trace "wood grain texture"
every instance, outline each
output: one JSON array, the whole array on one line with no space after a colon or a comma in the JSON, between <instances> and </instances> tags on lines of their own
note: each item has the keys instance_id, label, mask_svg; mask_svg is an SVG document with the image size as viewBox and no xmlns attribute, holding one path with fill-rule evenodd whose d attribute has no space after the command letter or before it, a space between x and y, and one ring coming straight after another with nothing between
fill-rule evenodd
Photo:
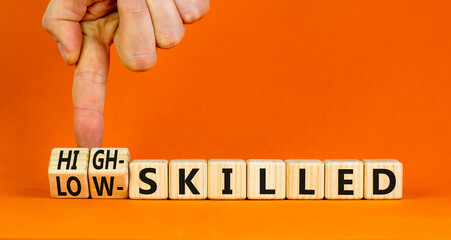
<instances>
[{"instance_id":1,"label":"wood grain texture","mask_svg":"<svg viewBox=\"0 0 451 240\"><path fill-rule=\"evenodd\" d=\"M129 173L129 165L130 159L129 150L126 148L92 148L90 154L90 159L88 173L91 196L93 198L128 198Z\"/></svg>"},{"instance_id":2,"label":"wood grain texture","mask_svg":"<svg viewBox=\"0 0 451 240\"><path fill-rule=\"evenodd\" d=\"M326 199L363 199L363 162L356 160L324 160L325 168L325 195ZM340 194L339 173L341 170L343 174L344 184L342 184L344 190ZM343 171L348 171L353 173L346 173ZM353 181L349 183L348 185L347 181Z\"/></svg>"},{"instance_id":3,"label":"wood grain texture","mask_svg":"<svg viewBox=\"0 0 451 240\"><path fill-rule=\"evenodd\" d=\"M168 161L166 160L154 159L156 160L133 160L129 165L130 178L129 189L129 199L168 199ZM155 183L155 186L151 186L149 183L149 179ZM145 181L142 180L141 177L145 177Z\"/></svg>"},{"instance_id":4,"label":"wood grain texture","mask_svg":"<svg viewBox=\"0 0 451 240\"><path fill-rule=\"evenodd\" d=\"M319 160L297 159L291 159L285 161L286 165L286 169L287 199L324 199L324 163ZM300 185L301 181L303 183L301 187Z\"/></svg>"},{"instance_id":5,"label":"wood grain texture","mask_svg":"<svg viewBox=\"0 0 451 240\"><path fill-rule=\"evenodd\" d=\"M187 159L185 160L180 159L176 160L171 160L169 163L169 199L206 199L208 194L207 189L207 164L206 160L200 159ZM193 190L189 187L189 183L192 183ZM188 182L190 174L192 174L192 179ZM179 185L182 180L183 186ZM183 170L184 176L181 175Z\"/></svg>"},{"instance_id":6,"label":"wood grain texture","mask_svg":"<svg viewBox=\"0 0 451 240\"><path fill-rule=\"evenodd\" d=\"M208 199L246 199L246 161L239 159L212 159L208 161ZM226 179L228 180L227 188L225 183Z\"/></svg>"},{"instance_id":7,"label":"wood grain texture","mask_svg":"<svg viewBox=\"0 0 451 240\"><path fill-rule=\"evenodd\" d=\"M51 197L58 198L88 198L89 196L88 172L89 148L54 148L51 153L48 171Z\"/></svg>"},{"instance_id":8,"label":"wood grain texture","mask_svg":"<svg viewBox=\"0 0 451 240\"><path fill-rule=\"evenodd\" d=\"M251 159L247 161L247 199L285 199L285 190L286 180L285 173L286 169L285 164L282 160L274 159ZM265 186L262 185L261 182L265 182ZM263 172L266 176L261 175Z\"/></svg>"},{"instance_id":9,"label":"wood grain texture","mask_svg":"<svg viewBox=\"0 0 451 240\"><path fill-rule=\"evenodd\" d=\"M403 183L403 165L400 161L393 159L367 159L363 160L364 166L364 195L365 199L402 199ZM374 171L376 169L384 169L388 170L393 173L394 179L392 183L394 187L393 190L388 193L382 193L375 191L374 186L374 182L375 178ZM378 189L383 190L389 188L391 182L388 175L384 174L378 174Z\"/></svg>"}]
</instances>

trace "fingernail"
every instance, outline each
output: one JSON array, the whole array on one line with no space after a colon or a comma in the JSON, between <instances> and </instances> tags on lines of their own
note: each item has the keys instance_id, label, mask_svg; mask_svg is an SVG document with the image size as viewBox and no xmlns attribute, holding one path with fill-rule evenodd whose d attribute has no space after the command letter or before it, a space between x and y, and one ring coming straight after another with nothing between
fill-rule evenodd
<instances>
[{"instance_id":1,"label":"fingernail","mask_svg":"<svg viewBox=\"0 0 451 240\"><path fill-rule=\"evenodd\" d=\"M65 48L64 47L61 42L58 42L57 44L63 58L66 63L67 63L67 52Z\"/></svg>"}]
</instances>

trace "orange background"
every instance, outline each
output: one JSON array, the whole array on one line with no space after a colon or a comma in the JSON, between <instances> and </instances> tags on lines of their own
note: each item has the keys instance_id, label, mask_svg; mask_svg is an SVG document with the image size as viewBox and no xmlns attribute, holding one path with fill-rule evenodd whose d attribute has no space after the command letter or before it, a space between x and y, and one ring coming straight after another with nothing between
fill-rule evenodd
<instances>
[{"instance_id":1,"label":"orange background","mask_svg":"<svg viewBox=\"0 0 451 240\"><path fill-rule=\"evenodd\" d=\"M211 1L211 10L205 19L187 27L185 38L174 50L158 50L158 64L146 73L133 73L126 69L113 50L106 97L104 147L129 147L132 158L242 158L318 158L396 158L404 163L404 199L399 201L188 201L66 200L50 199L47 170L51 149L55 147L75 147L71 93L73 68L65 65L53 40L40 26L47 1L3 1L0 10L1 37L0 42L0 238L113 238L117 239L148 238L264 238L275 237L396 239L409 238L451 238L450 146L451 128L451 3L447 1L271 1L267 0L223 1Z\"/></svg>"}]
</instances>

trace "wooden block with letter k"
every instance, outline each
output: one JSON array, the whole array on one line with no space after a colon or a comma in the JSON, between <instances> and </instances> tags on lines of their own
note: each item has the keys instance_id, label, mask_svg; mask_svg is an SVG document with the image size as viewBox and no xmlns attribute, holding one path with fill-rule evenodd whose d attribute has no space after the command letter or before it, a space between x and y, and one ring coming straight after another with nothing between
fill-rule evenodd
<instances>
[{"instance_id":1,"label":"wooden block with letter k","mask_svg":"<svg viewBox=\"0 0 451 240\"><path fill-rule=\"evenodd\" d=\"M89 183L91 195L92 198L128 198L128 193L129 177L128 177L130 157L128 148L91 148L89 167L88 176L89 174Z\"/></svg>"}]
</instances>

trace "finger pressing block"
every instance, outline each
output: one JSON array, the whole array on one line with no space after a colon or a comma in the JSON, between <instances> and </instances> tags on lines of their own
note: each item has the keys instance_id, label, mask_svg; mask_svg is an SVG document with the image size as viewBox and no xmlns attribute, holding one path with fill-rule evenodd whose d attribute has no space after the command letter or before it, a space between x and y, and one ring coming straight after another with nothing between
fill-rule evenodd
<instances>
[{"instance_id":1,"label":"finger pressing block","mask_svg":"<svg viewBox=\"0 0 451 240\"><path fill-rule=\"evenodd\" d=\"M92 198L128 198L128 185L129 176L128 176L130 156L128 148L91 148L89 168L88 171L91 195Z\"/></svg>"},{"instance_id":2,"label":"finger pressing block","mask_svg":"<svg viewBox=\"0 0 451 240\"><path fill-rule=\"evenodd\" d=\"M285 176L285 163L281 160L252 159L247 161L247 195L248 199L285 199L285 185L286 181Z\"/></svg>"},{"instance_id":3,"label":"finger pressing block","mask_svg":"<svg viewBox=\"0 0 451 240\"><path fill-rule=\"evenodd\" d=\"M213 159L208 161L208 199L246 199L246 164L244 160L236 159Z\"/></svg>"},{"instance_id":4,"label":"finger pressing block","mask_svg":"<svg viewBox=\"0 0 451 240\"><path fill-rule=\"evenodd\" d=\"M89 148L56 148L52 150L48 171L48 175L49 179L51 196L55 198L89 198L88 173Z\"/></svg>"},{"instance_id":5,"label":"finger pressing block","mask_svg":"<svg viewBox=\"0 0 451 240\"><path fill-rule=\"evenodd\" d=\"M287 199L322 199L324 196L324 163L319 160L286 160L287 190Z\"/></svg>"},{"instance_id":6,"label":"finger pressing block","mask_svg":"<svg viewBox=\"0 0 451 240\"><path fill-rule=\"evenodd\" d=\"M397 160L391 159L375 159L373 160L363 160L365 173L364 180L364 195L365 199L402 199L403 169L403 164Z\"/></svg>"},{"instance_id":7,"label":"finger pressing block","mask_svg":"<svg viewBox=\"0 0 451 240\"><path fill-rule=\"evenodd\" d=\"M325 195L326 199L363 199L363 162L356 160L325 160Z\"/></svg>"},{"instance_id":8,"label":"finger pressing block","mask_svg":"<svg viewBox=\"0 0 451 240\"><path fill-rule=\"evenodd\" d=\"M207 199L207 164L206 160L200 159L192 159L190 160L171 160L169 163L169 199Z\"/></svg>"},{"instance_id":9,"label":"finger pressing block","mask_svg":"<svg viewBox=\"0 0 451 240\"><path fill-rule=\"evenodd\" d=\"M133 160L129 165L130 176L129 195L131 199L168 199L168 160Z\"/></svg>"}]
</instances>

